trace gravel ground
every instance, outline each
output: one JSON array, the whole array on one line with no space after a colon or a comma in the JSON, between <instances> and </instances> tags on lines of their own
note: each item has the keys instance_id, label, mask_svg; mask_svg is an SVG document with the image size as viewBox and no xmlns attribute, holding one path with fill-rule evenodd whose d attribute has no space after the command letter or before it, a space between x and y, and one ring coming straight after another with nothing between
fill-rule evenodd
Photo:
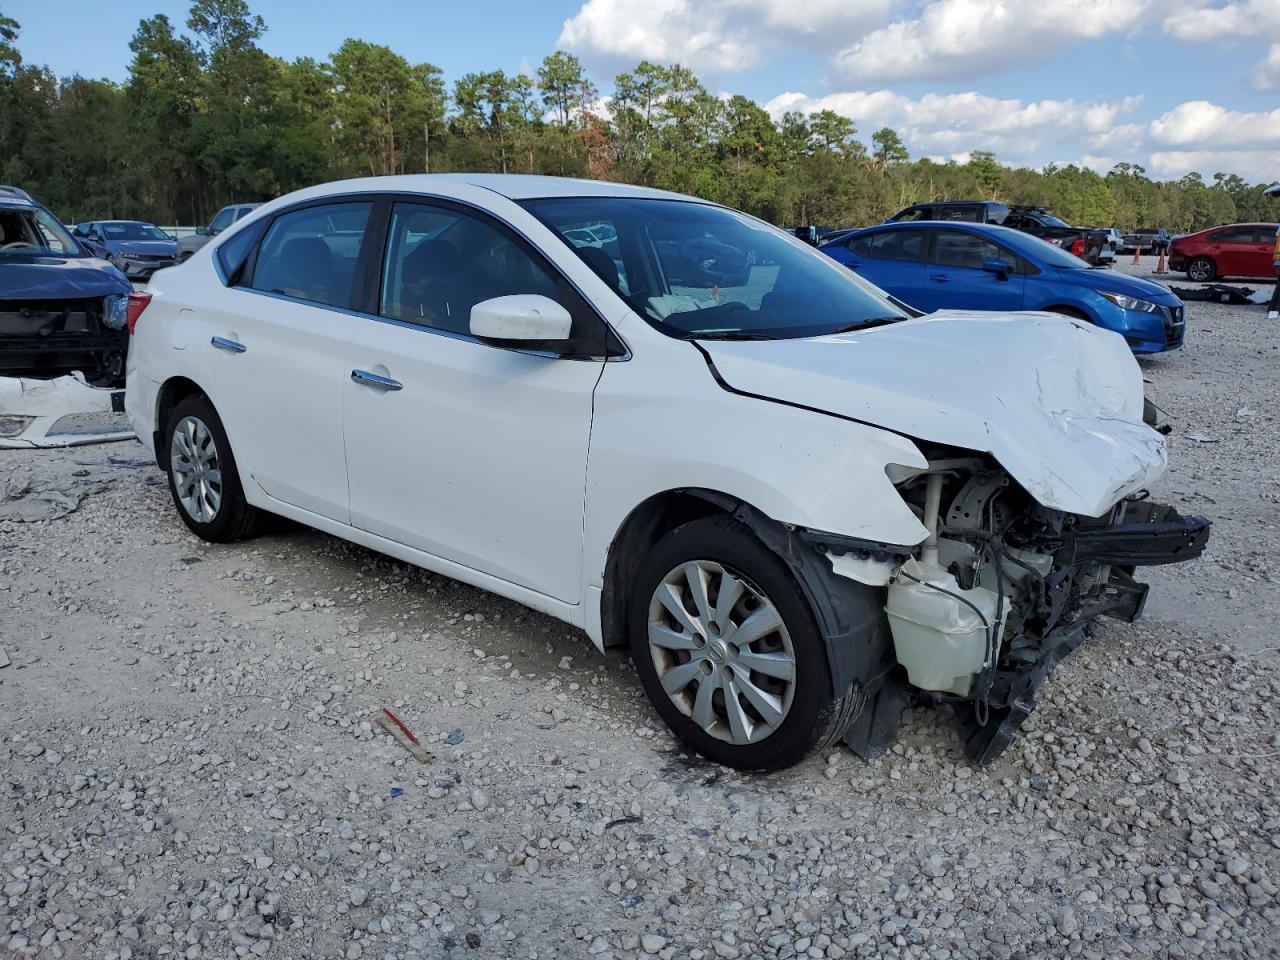
<instances>
[{"instance_id":1,"label":"gravel ground","mask_svg":"<svg viewBox=\"0 0 1280 960\"><path fill-rule=\"evenodd\" d=\"M1142 364L1152 396L1172 418L1171 469L1154 494L1216 521L1208 553L1199 562L1157 570L1146 620L1106 627L1053 675L1019 741L989 769L967 767L951 719L928 708L914 709L897 747L871 764L840 750L782 775L742 776L693 759L657 723L625 658L599 656L581 634L508 602L284 522L249 543L219 548L195 541L177 521L159 473L132 442L50 452L0 451L0 484L49 488L60 519L0 525L0 955L102 958L669 957L1268 957L1280 952L1279 700L1280 464L1280 329L1257 308L1193 305L1186 349ZM436 756L419 765L372 720L389 705Z\"/></svg>"}]
</instances>

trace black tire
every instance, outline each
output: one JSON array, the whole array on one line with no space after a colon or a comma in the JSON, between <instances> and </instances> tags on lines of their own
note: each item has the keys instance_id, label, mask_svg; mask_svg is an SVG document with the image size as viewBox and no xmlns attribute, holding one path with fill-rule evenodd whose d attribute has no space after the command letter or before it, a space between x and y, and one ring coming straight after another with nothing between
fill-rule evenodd
<instances>
[{"instance_id":1,"label":"black tire","mask_svg":"<svg viewBox=\"0 0 1280 960\"><path fill-rule=\"evenodd\" d=\"M1191 282L1211 282L1218 277L1216 266L1213 260L1208 257L1194 257L1186 266L1186 275Z\"/></svg>"},{"instance_id":2,"label":"black tire","mask_svg":"<svg viewBox=\"0 0 1280 960\"><path fill-rule=\"evenodd\" d=\"M261 513L246 501L229 439L213 405L204 395L190 395L178 402L171 412L161 434L164 449L161 453L171 495L177 512L188 528L200 538L210 542L229 543L251 536L260 524ZM204 426L215 449L220 478L218 485L220 500L211 518L202 520L193 515L180 496L175 473L175 432L189 417Z\"/></svg>"},{"instance_id":3,"label":"black tire","mask_svg":"<svg viewBox=\"0 0 1280 960\"><path fill-rule=\"evenodd\" d=\"M745 770L776 770L800 763L838 740L852 724L863 701L861 688L855 685L841 698L834 697L825 643L806 598L783 561L742 524L724 515L690 521L667 534L651 549L630 585L627 616L628 630L635 664L649 699L668 727L692 749L714 762ZM775 730L754 743L734 744L710 734L677 706L663 688L647 636L654 593L672 571L690 561L707 561L721 566L773 605L782 619L794 653L795 671L790 706Z\"/></svg>"}]
</instances>

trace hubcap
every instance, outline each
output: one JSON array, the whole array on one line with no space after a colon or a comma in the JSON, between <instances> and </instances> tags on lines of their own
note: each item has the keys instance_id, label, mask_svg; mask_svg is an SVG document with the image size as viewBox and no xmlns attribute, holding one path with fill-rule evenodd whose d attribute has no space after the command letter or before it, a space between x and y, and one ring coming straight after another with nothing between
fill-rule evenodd
<instances>
[{"instance_id":1,"label":"hubcap","mask_svg":"<svg viewBox=\"0 0 1280 960\"><path fill-rule=\"evenodd\" d=\"M1207 280L1211 272L1208 264L1201 261L1196 261L1192 264L1191 273L1193 279L1202 281Z\"/></svg>"},{"instance_id":2,"label":"hubcap","mask_svg":"<svg viewBox=\"0 0 1280 960\"><path fill-rule=\"evenodd\" d=\"M649 607L648 636L651 657L662 686L673 704L712 737L737 745L759 742L777 730L787 716L793 700L796 671L794 647L778 610L767 597L738 574L714 561L690 561L668 572L653 593Z\"/></svg>"},{"instance_id":3,"label":"hubcap","mask_svg":"<svg viewBox=\"0 0 1280 960\"><path fill-rule=\"evenodd\" d=\"M209 523L217 516L222 496L222 483L219 454L211 433L206 425L196 417L189 416L183 418L176 426L171 443L171 472L179 501L189 516L197 522Z\"/></svg>"}]
</instances>

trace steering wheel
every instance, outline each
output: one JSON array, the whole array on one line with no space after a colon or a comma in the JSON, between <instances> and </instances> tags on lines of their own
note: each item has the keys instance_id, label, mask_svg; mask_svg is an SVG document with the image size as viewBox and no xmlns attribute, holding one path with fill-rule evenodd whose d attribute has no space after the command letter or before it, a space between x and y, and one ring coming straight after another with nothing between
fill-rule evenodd
<instances>
[{"instance_id":1,"label":"steering wheel","mask_svg":"<svg viewBox=\"0 0 1280 960\"><path fill-rule=\"evenodd\" d=\"M5 250L17 248L35 248L35 245L26 241L15 241L5 244L0 244L0 250Z\"/></svg>"}]
</instances>

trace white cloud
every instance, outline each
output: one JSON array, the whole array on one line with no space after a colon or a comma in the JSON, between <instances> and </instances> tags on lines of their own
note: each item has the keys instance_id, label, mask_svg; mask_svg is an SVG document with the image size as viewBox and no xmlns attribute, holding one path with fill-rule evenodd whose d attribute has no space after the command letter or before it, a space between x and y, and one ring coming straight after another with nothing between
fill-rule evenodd
<instances>
[{"instance_id":1,"label":"white cloud","mask_svg":"<svg viewBox=\"0 0 1280 960\"><path fill-rule=\"evenodd\" d=\"M860 39L837 54L836 68L849 77L887 80L971 77L999 72L1017 64L1042 60L1049 55L1076 42L1117 33L1126 33L1156 18L1175 0L933 0L925 5L918 18L899 20Z\"/></svg>"},{"instance_id":2,"label":"white cloud","mask_svg":"<svg viewBox=\"0 0 1280 960\"><path fill-rule=\"evenodd\" d=\"M1148 173L1159 178L1176 178L1190 172L1200 172L1207 180L1216 172L1234 173L1250 181L1268 183L1274 182L1280 169L1280 150L1239 150L1229 151L1207 150L1189 151L1160 151L1151 153L1147 166Z\"/></svg>"},{"instance_id":3,"label":"white cloud","mask_svg":"<svg viewBox=\"0 0 1280 960\"><path fill-rule=\"evenodd\" d=\"M1159 144L1177 147L1197 147L1219 151L1232 147L1255 148L1274 145L1280 147L1280 109L1254 113L1233 111L1207 101L1187 101L1150 122L1149 129L1152 140Z\"/></svg>"},{"instance_id":4,"label":"white cloud","mask_svg":"<svg viewBox=\"0 0 1280 960\"><path fill-rule=\"evenodd\" d=\"M1254 85L1260 90L1267 90L1280 87L1280 41L1270 47L1267 55L1260 65L1259 69L1254 78Z\"/></svg>"},{"instance_id":5,"label":"white cloud","mask_svg":"<svg viewBox=\"0 0 1280 960\"><path fill-rule=\"evenodd\" d=\"M1169 15L1164 23L1164 31L1175 38L1189 42L1210 42L1226 38L1263 38L1280 36L1280 4L1274 0L1245 0L1224 3L1207 0L1183 0Z\"/></svg>"},{"instance_id":6,"label":"white cloud","mask_svg":"<svg viewBox=\"0 0 1280 960\"><path fill-rule=\"evenodd\" d=\"M726 72L755 68L778 46L795 41L809 47L832 47L847 42L880 25L903 0L809 0L801 5L786 0L589 0L564 24L557 45L570 50L630 64L643 59L664 63L682 63L699 71Z\"/></svg>"},{"instance_id":7,"label":"white cloud","mask_svg":"<svg viewBox=\"0 0 1280 960\"><path fill-rule=\"evenodd\" d=\"M1164 33L1185 42L1202 43L1233 39L1248 43L1259 40L1271 43L1268 54L1253 67L1252 85L1260 91L1280 87L1280 0L1237 0L1223 3L1218 0L1184 0L1164 21Z\"/></svg>"},{"instance_id":8,"label":"white cloud","mask_svg":"<svg viewBox=\"0 0 1280 960\"><path fill-rule=\"evenodd\" d=\"M1078 103L1072 100L1046 100L1027 102L1016 99L999 99L975 92L948 94L931 93L915 99L887 90L842 92L815 98L796 92L782 93L764 105L775 118L792 109L807 113L828 109L853 119L865 136L884 124L896 128L914 154L955 155L978 149L989 150L1021 162L1032 156L1042 141L1078 147L1083 141L1098 148L1110 148L1119 143L1141 139L1141 127L1115 122L1141 104L1140 96L1109 103Z\"/></svg>"}]
</instances>

